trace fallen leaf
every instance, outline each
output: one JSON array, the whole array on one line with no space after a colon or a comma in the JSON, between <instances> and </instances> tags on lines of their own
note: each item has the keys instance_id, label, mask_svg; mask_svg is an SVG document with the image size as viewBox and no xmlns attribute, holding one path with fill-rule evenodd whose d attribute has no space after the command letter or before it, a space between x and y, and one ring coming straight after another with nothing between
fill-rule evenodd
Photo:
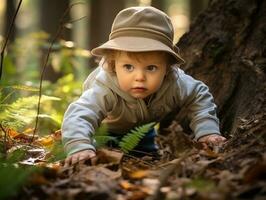
<instances>
[{"instance_id":1,"label":"fallen leaf","mask_svg":"<svg viewBox=\"0 0 266 200\"><path fill-rule=\"evenodd\" d=\"M126 180L123 180L119 182L119 184L123 189L127 190L131 190L135 188L135 185L131 184L130 182Z\"/></svg>"},{"instance_id":2,"label":"fallen leaf","mask_svg":"<svg viewBox=\"0 0 266 200\"><path fill-rule=\"evenodd\" d=\"M135 179L141 179L148 176L150 173L150 171L148 170L139 170L134 172L133 171L130 175L129 173L130 178Z\"/></svg>"},{"instance_id":3,"label":"fallen leaf","mask_svg":"<svg viewBox=\"0 0 266 200\"><path fill-rule=\"evenodd\" d=\"M54 140L52 136L50 135L46 136L40 138L35 141L35 142L39 143L44 146L46 147L50 146L54 144Z\"/></svg>"},{"instance_id":4,"label":"fallen leaf","mask_svg":"<svg viewBox=\"0 0 266 200\"><path fill-rule=\"evenodd\" d=\"M106 149L102 148L104 149L99 149L97 152L97 164L103 164L107 163L111 164L109 163L117 164L121 163L122 157L123 157L123 153L122 152L117 150L112 150Z\"/></svg>"},{"instance_id":5,"label":"fallen leaf","mask_svg":"<svg viewBox=\"0 0 266 200\"><path fill-rule=\"evenodd\" d=\"M14 138L18 136L20 134L22 134L18 132L13 129L7 128L5 128L5 130L8 136L12 138Z\"/></svg>"},{"instance_id":6,"label":"fallen leaf","mask_svg":"<svg viewBox=\"0 0 266 200\"><path fill-rule=\"evenodd\" d=\"M259 160L261 161L259 161L253 165L249 167L245 173L244 178L244 182L247 183L253 183L259 180L266 180L266 163L265 159L264 161Z\"/></svg>"}]
</instances>

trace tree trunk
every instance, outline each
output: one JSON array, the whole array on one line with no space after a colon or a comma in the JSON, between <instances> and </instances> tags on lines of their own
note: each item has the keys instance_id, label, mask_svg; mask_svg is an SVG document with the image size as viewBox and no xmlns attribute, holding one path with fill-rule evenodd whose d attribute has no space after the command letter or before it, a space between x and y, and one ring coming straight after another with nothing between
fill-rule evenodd
<instances>
[{"instance_id":1,"label":"tree trunk","mask_svg":"<svg viewBox=\"0 0 266 200\"><path fill-rule=\"evenodd\" d=\"M112 23L117 13L125 7L125 0L117 0L113 1L107 0L92 0L91 3L91 8L90 27L90 31L89 35L90 41L90 49L94 48L107 41L111 30ZM92 63L91 61L90 65L94 65L93 61Z\"/></svg>"},{"instance_id":2,"label":"tree trunk","mask_svg":"<svg viewBox=\"0 0 266 200\"><path fill-rule=\"evenodd\" d=\"M199 16L190 27L190 31L183 36L177 45L181 48L181 54L186 61L185 65L181 66L186 72L203 81L209 86L211 92L214 96L218 107L218 115L220 119L222 132L227 133L234 133L239 123L241 118L253 118L256 114L265 112L266 99L265 90L266 51L266 0L217 0L210 3L206 11Z\"/></svg>"},{"instance_id":3,"label":"tree trunk","mask_svg":"<svg viewBox=\"0 0 266 200\"><path fill-rule=\"evenodd\" d=\"M45 1L40 1L40 21L41 29L46 32L50 35L50 42L51 42L57 32L58 29L60 25L60 21L65 11L68 9L69 5L69 1L67 0L43 0ZM56 72L51 65L47 65L46 70L44 77L44 79L54 82L63 75L59 72ZM58 39L70 40L71 38L70 30L68 28L64 27L61 34ZM63 23L67 23L68 22L70 18L68 13L65 18L63 22ZM41 62L42 63L46 56L47 52L45 52Z\"/></svg>"},{"instance_id":4,"label":"tree trunk","mask_svg":"<svg viewBox=\"0 0 266 200\"><path fill-rule=\"evenodd\" d=\"M59 23L62 16L69 6L69 1L67 0L46 0L44 1L40 1L40 9L41 7L40 14L41 14L40 19L41 29L48 33L53 37L56 33L59 27ZM64 28L61 36L60 37L65 40L70 40L71 38L70 30L66 28ZM66 19L65 17L64 23L68 22L70 18L68 13Z\"/></svg>"},{"instance_id":5,"label":"tree trunk","mask_svg":"<svg viewBox=\"0 0 266 200\"><path fill-rule=\"evenodd\" d=\"M209 0L189 0L190 14L190 21L192 21L197 17L200 12L206 8L207 4L207 1Z\"/></svg>"},{"instance_id":6,"label":"tree trunk","mask_svg":"<svg viewBox=\"0 0 266 200\"><path fill-rule=\"evenodd\" d=\"M152 6L165 12L166 12L165 2L166 3L164 0L152 0L151 2L151 6Z\"/></svg>"},{"instance_id":7,"label":"tree trunk","mask_svg":"<svg viewBox=\"0 0 266 200\"><path fill-rule=\"evenodd\" d=\"M16 5L14 0L6 0L6 7L4 28L3 34L6 39L7 35L7 34L12 22L12 20L15 14L16 8L17 5ZM15 36L16 28L15 23L13 29L10 34L9 42L13 42L15 40Z\"/></svg>"}]
</instances>

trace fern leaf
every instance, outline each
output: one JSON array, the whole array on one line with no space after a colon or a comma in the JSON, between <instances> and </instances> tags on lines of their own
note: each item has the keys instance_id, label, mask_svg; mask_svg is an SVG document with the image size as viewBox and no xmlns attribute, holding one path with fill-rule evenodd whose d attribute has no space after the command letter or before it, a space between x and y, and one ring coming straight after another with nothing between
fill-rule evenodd
<instances>
[{"instance_id":1,"label":"fern leaf","mask_svg":"<svg viewBox=\"0 0 266 200\"><path fill-rule=\"evenodd\" d=\"M36 109L37 104L39 96L31 96L29 97L25 97L17 99L16 101L8 105L9 104L0 104L0 120L2 124L8 127L11 127L15 129L21 128L23 126L29 123L33 120L35 119L37 110ZM42 95L41 104L45 101L52 100L60 100L59 98L55 97Z\"/></svg>"},{"instance_id":2,"label":"fern leaf","mask_svg":"<svg viewBox=\"0 0 266 200\"><path fill-rule=\"evenodd\" d=\"M105 145L106 145L106 143L110 141L114 141L116 143L118 142L116 138L117 137L109 136L107 124L103 123L102 123L100 127L96 130L94 135L93 138L94 139L95 139L97 147L101 147Z\"/></svg>"},{"instance_id":3,"label":"fern leaf","mask_svg":"<svg viewBox=\"0 0 266 200\"><path fill-rule=\"evenodd\" d=\"M27 91L38 92L39 90L40 89L31 86L21 85L14 85L12 86L8 86L8 87L19 90Z\"/></svg>"},{"instance_id":4,"label":"fern leaf","mask_svg":"<svg viewBox=\"0 0 266 200\"><path fill-rule=\"evenodd\" d=\"M95 131L95 135L100 136L104 136L108 135L108 129L107 124L103 123L102 123L100 127L97 127L99 128Z\"/></svg>"},{"instance_id":5,"label":"fern leaf","mask_svg":"<svg viewBox=\"0 0 266 200\"><path fill-rule=\"evenodd\" d=\"M92 138L96 140L96 145L97 147L101 147L105 145L106 145L106 143L110 141L115 141L113 142L117 143L117 139L115 137L111 136L106 136L108 135L102 136L104 135L98 135L100 136L95 136Z\"/></svg>"},{"instance_id":6,"label":"fern leaf","mask_svg":"<svg viewBox=\"0 0 266 200\"><path fill-rule=\"evenodd\" d=\"M119 146L123 152L127 153L135 148L137 145L145 135L155 124L155 122L151 122L153 123L149 123L136 128L132 130L122 138L123 139L119 142Z\"/></svg>"}]
</instances>

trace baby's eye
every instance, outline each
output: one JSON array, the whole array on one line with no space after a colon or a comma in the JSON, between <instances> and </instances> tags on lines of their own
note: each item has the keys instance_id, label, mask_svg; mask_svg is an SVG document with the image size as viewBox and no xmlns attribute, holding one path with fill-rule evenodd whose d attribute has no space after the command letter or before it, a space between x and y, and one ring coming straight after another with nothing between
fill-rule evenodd
<instances>
[{"instance_id":1,"label":"baby's eye","mask_svg":"<svg viewBox=\"0 0 266 200\"><path fill-rule=\"evenodd\" d=\"M133 65L129 64L126 64L122 66L126 69L126 70L130 72L133 71L134 68Z\"/></svg>"},{"instance_id":2,"label":"baby's eye","mask_svg":"<svg viewBox=\"0 0 266 200\"><path fill-rule=\"evenodd\" d=\"M149 65L148 67L147 65L147 70L152 72L156 71L158 67L154 65Z\"/></svg>"}]
</instances>

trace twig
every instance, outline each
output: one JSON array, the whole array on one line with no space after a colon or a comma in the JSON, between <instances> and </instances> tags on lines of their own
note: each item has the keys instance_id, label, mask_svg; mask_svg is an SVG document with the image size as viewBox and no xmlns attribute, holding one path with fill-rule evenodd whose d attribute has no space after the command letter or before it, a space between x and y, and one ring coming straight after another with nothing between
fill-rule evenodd
<instances>
[{"instance_id":1,"label":"twig","mask_svg":"<svg viewBox=\"0 0 266 200\"><path fill-rule=\"evenodd\" d=\"M80 17L80 18L69 21L69 23L74 23L82 20L86 18L88 16L82 16L84 17Z\"/></svg>"},{"instance_id":2,"label":"twig","mask_svg":"<svg viewBox=\"0 0 266 200\"><path fill-rule=\"evenodd\" d=\"M147 200L159 200L163 199L163 195L160 190L160 189L166 185L168 179L174 172L179 167L180 167L182 161L186 159L188 157L196 153L193 151L188 151L190 152L185 152L180 158L175 160L176 161L170 164L172 165L169 166L160 173L161 175L159 179L160 183L155 192L152 196L148 197Z\"/></svg>"},{"instance_id":3,"label":"twig","mask_svg":"<svg viewBox=\"0 0 266 200\"><path fill-rule=\"evenodd\" d=\"M11 34L12 28L13 30L15 20L19 10L22 3L22 0L20 0L20 1L14 15L12 19L12 22L10 26L9 27L8 33L6 39L4 43L1 51L0 64L0 80L1 80L3 68L4 53L9 39Z\"/></svg>"},{"instance_id":4,"label":"twig","mask_svg":"<svg viewBox=\"0 0 266 200\"><path fill-rule=\"evenodd\" d=\"M151 167L155 166L153 164L143 160L142 159L132 155L124 153L126 154L123 154L127 157L134 159L140 162L141 163L143 163Z\"/></svg>"},{"instance_id":5,"label":"twig","mask_svg":"<svg viewBox=\"0 0 266 200\"><path fill-rule=\"evenodd\" d=\"M83 4L81 3L75 3L73 4L72 4L66 9L61 18L59 22L59 26L60 25L51 43L50 44L46 58L43 65L40 79L39 90L39 95L38 99L37 112L36 116L35 125L31 141L30 142L30 146L33 141L36 134L39 118L40 110L40 106L42 91L42 84L45 72L49 58L50 54L52 50L52 48L56 40L61 33L65 23L63 23L64 19L65 19L66 15L71 9L74 6L78 4Z\"/></svg>"}]
</instances>

